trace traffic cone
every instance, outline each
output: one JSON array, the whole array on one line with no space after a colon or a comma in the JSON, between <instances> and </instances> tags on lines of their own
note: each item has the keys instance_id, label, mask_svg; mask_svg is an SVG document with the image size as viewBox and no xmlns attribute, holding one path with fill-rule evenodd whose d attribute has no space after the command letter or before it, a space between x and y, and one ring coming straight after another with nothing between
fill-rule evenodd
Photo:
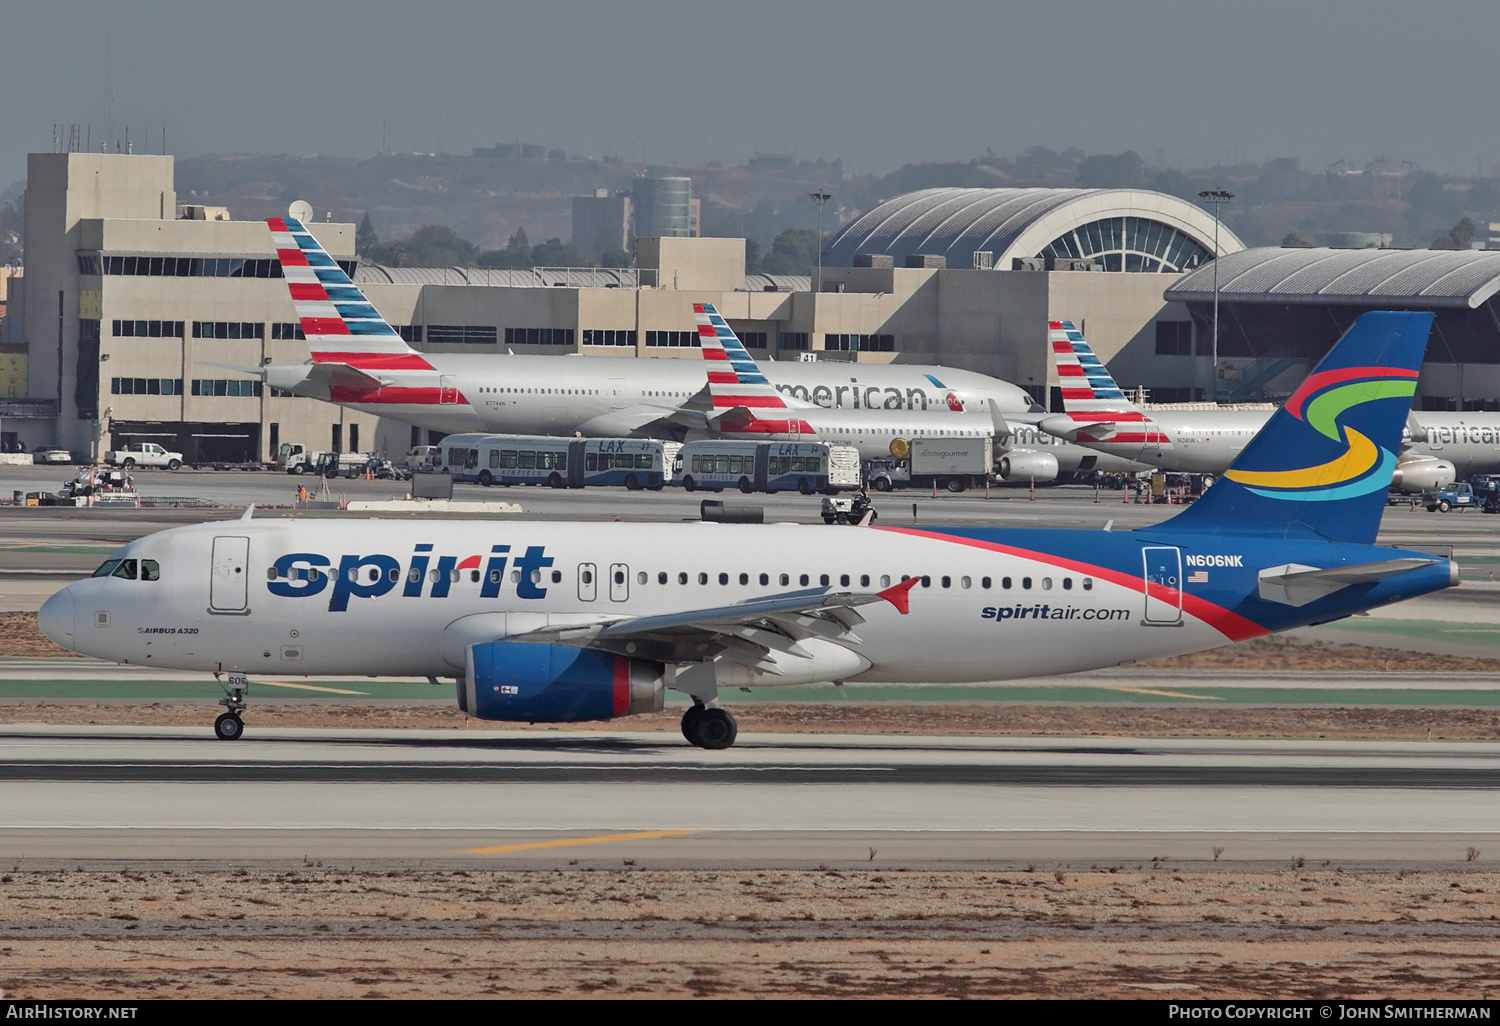
<instances>
[{"instance_id":1,"label":"traffic cone","mask_svg":"<svg viewBox=\"0 0 1500 1026\"><path fill-rule=\"evenodd\" d=\"M1094 503L1098 505L1101 501L1100 494L1100 486L1096 483Z\"/></svg>"},{"instance_id":2,"label":"traffic cone","mask_svg":"<svg viewBox=\"0 0 1500 1026\"><path fill-rule=\"evenodd\" d=\"M1029 493L1029 497L1030 501L1035 501L1036 496L1035 489L1035 482L1034 477L1029 479L1030 480Z\"/></svg>"}]
</instances>

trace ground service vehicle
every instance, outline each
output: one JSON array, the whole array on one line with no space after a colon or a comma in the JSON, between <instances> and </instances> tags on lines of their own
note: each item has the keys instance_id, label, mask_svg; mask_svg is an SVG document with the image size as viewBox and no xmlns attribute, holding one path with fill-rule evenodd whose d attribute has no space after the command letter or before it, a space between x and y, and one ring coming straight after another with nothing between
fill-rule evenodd
<instances>
[{"instance_id":1,"label":"ground service vehicle","mask_svg":"<svg viewBox=\"0 0 1500 1026\"><path fill-rule=\"evenodd\" d=\"M880 458L869 461L866 470L867 484L879 491L910 487L945 489L957 493L972 487L982 487L994 478L993 438L919 438L906 443L909 451L905 457Z\"/></svg>"},{"instance_id":2,"label":"ground service vehicle","mask_svg":"<svg viewBox=\"0 0 1500 1026\"><path fill-rule=\"evenodd\" d=\"M1453 509L1481 508L1488 512L1500 512L1500 503L1492 486L1484 491L1478 491L1470 482L1458 482L1445 488L1424 492L1421 501L1428 511L1446 513ZM1495 506L1494 510L1489 509L1491 505Z\"/></svg>"},{"instance_id":3,"label":"ground service vehicle","mask_svg":"<svg viewBox=\"0 0 1500 1026\"><path fill-rule=\"evenodd\" d=\"M736 488L744 493L759 492L798 491L803 494L830 493L860 487L860 466L858 452L854 447L820 442L764 442L728 439L713 439L686 442L676 456L672 482L688 490L722 491L726 488Z\"/></svg>"},{"instance_id":4,"label":"ground service vehicle","mask_svg":"<svg viewBox=\"0 0 1500 1026\"><path fill-rule=\"evenodd\" d=\"M276 519L194 524L134 539L114 552L92 575L51 595L37 616L43 634L68 650L130 664L227 676L218 737L240 738L250 675L374 674L455 680L458 707L477 719L561 723L661 710L668 686L691 697L681 728L689 743L717 750L733 744L738 728L719 696L734 689L822 682L973 682L1065 673L1197 651L1338 618L1457 585L1457 566L1450 558L1375 545L1395 457L1434 315L1424 312L1364 313L1231 468L1201 499L1165 522L1133 530L979 527L863 527L834 532L798 524Z\"/></svg>"},{"instance_id":5,"label":"ground service vehicle","mask_svg":"<svg viewBox=\"0 0 1500 1026\"><path fill-rule=\"evenodd\" d=\"M145 442L129 444L121 448L108 451L104 458L106 463L128 469L136 467L162 468L176 471L182 464L184 456L180 453L167 451L164 447L156 443Z\"/></svg>"},{"instance_id":6,"label":"ground service vehicle","mask_svg":"<svg viewBox=\"0 0 1500 1026\"><path fill-rule=\"evenodd\" d=\"M660 490L666 481L666 469L679 444L645 439L592 439L539 436L489 435L453 435L444 440L438 468L451 470L455 480L490 485L548 485L552 487L623 486L630 490L647 489Z\"/></svg>"},{"instance_id":7,"label":"ground service vehicle","mask_svg":"<svg viewBox=\"0 0 1500 1026\"><path fill-rule=\"evenodd\" d=\"M367 453L312 450L300 443L282 443L278 449L275 465L276 469L295 475L314 473L329 477L339 476L353 477L363 473L373 456Z\"/></svg>"}]
</instances>

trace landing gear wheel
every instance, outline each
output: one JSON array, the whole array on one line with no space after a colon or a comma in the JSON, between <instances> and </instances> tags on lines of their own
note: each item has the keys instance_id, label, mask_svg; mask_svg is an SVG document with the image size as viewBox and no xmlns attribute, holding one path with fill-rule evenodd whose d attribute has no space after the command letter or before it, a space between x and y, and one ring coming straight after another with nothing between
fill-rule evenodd
<instances>
[{"instance_id":1,"label":"landing gear wheel","mask_svg":"<svg viewBox=\"0 0 1500 1026\"><path fill-rule=\"evenodd\" d=\"M696 723L696 745L708 750L719 750L726 749L733 745L737 736L737 723L731 714L720 708L705 708Z\"/></svg>"},{"instance_id":2,"label":"landing gear wheel","mask_svg":"<svg viewBox=\"0 0 1500 1026\"><path fill-rule=\"evenodd\" d=\"M684 712L681 722L681 730L685 739L690 743L696 746L701 746L702 742L699 740L698 729L703 714L707 711L705 706L694 704Z\"/></svg>"},{"instance_id":3,"label":"landing gear wheel","mask_svg":"<svg viewBox=\"0 0 1500 1026\"><path fill-rule=\"evenodd\" d=\"M242 737L244 728L243 722L238 715L232 712L226 712L217 718L214 725L216 736L222 740L236 740Z\"/></svg>"}]
</instances>

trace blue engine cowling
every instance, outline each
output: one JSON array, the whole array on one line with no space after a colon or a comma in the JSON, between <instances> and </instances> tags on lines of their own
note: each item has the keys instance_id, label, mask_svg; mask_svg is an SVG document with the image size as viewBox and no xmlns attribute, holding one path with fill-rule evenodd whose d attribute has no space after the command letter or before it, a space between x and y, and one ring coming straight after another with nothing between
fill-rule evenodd
<instances>
[{"instance_id":1,"label":"blue engine cowling","mask_svg":"<svg viewBox=\"0 0 1500 1026\"><path fill-rule=\"evenodd\" d=\"M459 709L480 719L533 722L567 722L610 719L637 713L660 711L664 704L664 666L659 663L596 651L563 646L501 641L468 646L466 676L459 689Z\"/></svg>"}]
</instances>

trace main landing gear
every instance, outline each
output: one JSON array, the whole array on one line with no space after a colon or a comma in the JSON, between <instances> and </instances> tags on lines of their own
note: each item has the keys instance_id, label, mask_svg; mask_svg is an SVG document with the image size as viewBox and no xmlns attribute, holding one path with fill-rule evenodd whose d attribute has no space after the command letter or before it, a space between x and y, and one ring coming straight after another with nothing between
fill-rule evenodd
<instances>
[{"instance_id":1,"label":"main landing gear","mask_svg":"<svg viewBox=\"0 0 1500 1026\"><path fill-rule=\"evenodd\" d=\"M733 745L737 736L737 724L733 716L725 709L707 706L696 700L683 715L681 725L683 736L693 745L710 750L726 749Z\"/></svg>"},{"instance_id":2,"label":"main landing gear","mask_svg":"<svg viewBox=\"0 0 1500 1026\"><path fill-rule=\"evenodd\" d=\"M217 718L214 725L216 736L221 740L236 740L242 737L244 729L242 715L248 704L244 696L249 687L246 675L239 673L229 673L227 683L219 681L227 696L218 702L228 710ZM215 679L220 678L216 672Z\"/></svg>"}]
</instances>

